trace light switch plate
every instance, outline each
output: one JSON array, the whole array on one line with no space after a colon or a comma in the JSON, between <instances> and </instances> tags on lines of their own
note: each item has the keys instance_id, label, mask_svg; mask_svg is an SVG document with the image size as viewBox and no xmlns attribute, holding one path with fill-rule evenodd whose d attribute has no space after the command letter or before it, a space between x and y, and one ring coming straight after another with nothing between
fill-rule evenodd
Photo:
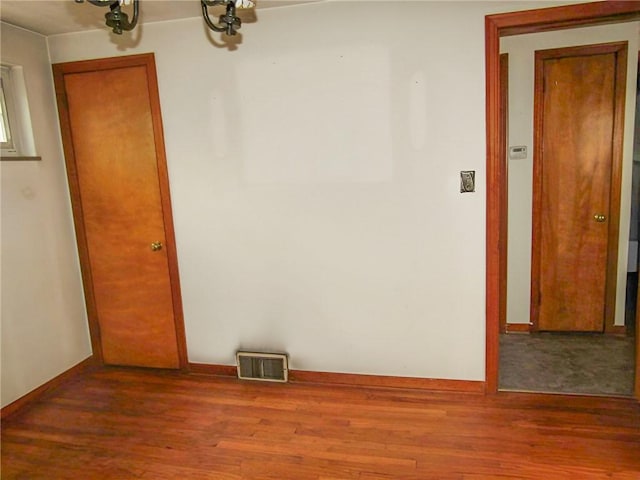
<instances>
[{"instance_id":1,"label":"light switch plate","mask_svg":"<svg viewBox=\"0 0 640 480\"><path fill-rule=\"evenodd\" d=\"M475 171L460 171L460 192L462 193L475 192Z\"/></svg>"}]
</instances>

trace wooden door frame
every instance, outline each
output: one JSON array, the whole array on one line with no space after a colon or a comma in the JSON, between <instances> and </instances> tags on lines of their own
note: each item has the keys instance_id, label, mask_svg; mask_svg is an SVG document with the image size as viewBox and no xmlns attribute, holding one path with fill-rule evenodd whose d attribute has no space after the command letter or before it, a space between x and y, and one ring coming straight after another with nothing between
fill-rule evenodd
<instances>
[{"instance_id":1,"label":"wooden door frame","mask_svg":"<svg viewBox=\"0 0 640 480\"><path fill-rule=\"evenodd\" d=\"M634 389L636 398L640 399L640 258L637 258L636 267L636 271L639 278L637 282L636 306L635 325L635 345L637 358L635 374L635 389ZM638 77L636 83L636 96L640 90L640 51L636 52L638 56L637 61ZM640 120L636 117L635 121L636 123ZM639 193L637 200L640 200L640 195ZM640 228L640 218L638 226Z\"/></svg>"},{"instance_id":2,"label":"wooden door frame","mask_svg":"<svg viewBox=\"0 0 640 480\"><path fill-rule=\"evenodd\" d=\"M505 174L508 179L508 149L507 145L508 141L508 129L509 87L509 53L503 53L499 55L500 69L500 129L499 150L498 155L505 160ZM500 279L501 283L500 290L506 293L500 298L499 307L499 329L500 333L507 333L507 294L508 242L505 240L503 254L500 259ZM504 186L501 207L504 211L501 216L508 219L508 181ZM508 236L508 225L506 221L501 226L500 237L506 240Z\"/></svg>"},{"instance_id":3,"label":"wooden door frame","mask_svg":"<svg viewBox=\"0 0 640 480\"><path fill-rule=\"evenodd\" d=\"M61 132L75 227L90 334L94 357L97 363L104 364L100 330L93 286L87 239L83 216L78 175L73 145L69 111L64 84L64 75L74 73L80 73L141 66L145 68L147 75L147 83L155 144L160 197L165 233L165 250L167 255L179 365L181 370L188 369L188 362L176 247L165 148L154 53L143 54L56 64L52 65Z\"/></svg>"},{"instance_id":4,"label":"wooden door frame","mask_svg":"<svg viewBox=\"0 0 640 480\"><path fill-rule=\"evenodd\" d=\"M640 280L637 281L638 285L636 299L635 332L636 365L635 374L635 386L634 390L636 399L640 400L640 329ZM640 261L638 261L638 268L640 265ZM636 269L640 271L640 268Z\"/></svg>"},{"instance_id":5,"label":"wooden door frame","mask_svg":"<svg viewBox=\"0 0 640 480\"><path fill-rule=\"evenodd\" d=\"M535 53L534 106L533 207L531 289L530 304L531 331L537 331L539 323L542 219L544 214L542 210L543 126L544 80L543 61L547 59L580 55L615 54L616 74L614 81L614 106L612 152L608 220L607 242L608 242L605 279L604 316L603 322L604 332L623 334L625 329L615 325L615 310L618 264L618 245L620 224L620 206L626 89L628 41L547 49Z\"/></svg>"},{"instance_id":6,"label":"wooden door frame","mask_svg":"<svg viewBox=\"0 0 640 480\"><path fill-rule=\"evenodd\" d=\"M506 295L506 280L501 266L506 256L506 207L504 197L507 185L507 159L500 155L501 102L500 91L500 37L505 36L555 30L575 27L637 20L640 16L640 1L602 1L597 2L492 15L485 16L486 119L486 147L487 151L486 180L486 306L485 392L490 394L498 392L500 305ZM640 398L640 383L637 378L640 373L640 356L636 351L636 398Z\"/></svg>"}]
</instances>

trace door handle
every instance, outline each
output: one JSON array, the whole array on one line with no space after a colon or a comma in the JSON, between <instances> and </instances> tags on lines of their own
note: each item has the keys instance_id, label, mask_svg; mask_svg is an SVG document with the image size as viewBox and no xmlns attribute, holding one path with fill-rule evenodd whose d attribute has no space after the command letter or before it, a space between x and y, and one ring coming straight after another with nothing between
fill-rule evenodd
<instances>
[{"instance_id":1,"label":"door handle","mask_svg":"<svg viewBox=\"0 0 640 480\"><path fill-rule=\"evenodd\" d=\"M595 221L600 223L605 222L606 218L606 216L601 214L596 214L595 213L594 218Z\"/></svg>"},{"instance_id":2,"label":"door handle","mask_svg":"<svg viewBox=\"0 0 640 480\"><path fill-rule=\"evenodd\" d=\"M161 250L163 246L162 242L158 241L156 242L152 242L151 245L151 250L155 252Z\"/></svg>"}]
</instances>

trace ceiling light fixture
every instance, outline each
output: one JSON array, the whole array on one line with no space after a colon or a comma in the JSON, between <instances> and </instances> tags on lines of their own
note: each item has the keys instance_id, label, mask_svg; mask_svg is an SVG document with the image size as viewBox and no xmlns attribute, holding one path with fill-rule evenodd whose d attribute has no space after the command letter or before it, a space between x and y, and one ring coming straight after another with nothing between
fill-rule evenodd
<instances>
[{"instance_id":1,"label":"ceiling light fixture","mask_svg":"<svg viewBox=\"0 0 640 480\"><path fill-rule=\"evenodd\" d=\"M217 32L222 32L228 35L235 35L237 31L241 26L241 19L236 16L236 9L252 8L256 3L252 0L200 0L203 18L210 29ZM124 31L129 31L134 29L137 23L139 15L139 0L88 0L92 4L98 6L108 6L110 11L105 14L106 21L106 25L112 29L113 33L120 34ZM219 16L219 23L215 23L210 19L208 8L217 6L226 6L226 13ZM133 1L133 16L130 22L129 17L122 9L122 5L128 5ZM84 3L85 0L74 0L78 3Z\"/></svg>"}]
</instances>

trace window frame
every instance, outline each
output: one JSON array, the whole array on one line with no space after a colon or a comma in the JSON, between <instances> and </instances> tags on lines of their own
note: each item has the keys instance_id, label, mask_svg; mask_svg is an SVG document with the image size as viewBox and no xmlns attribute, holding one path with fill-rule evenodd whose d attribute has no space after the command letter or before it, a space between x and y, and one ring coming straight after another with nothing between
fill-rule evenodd
<instances>
[{"instance_id":1,"label":"window frame","mask_svg":"<svg viewBox=\"0 0 640 480\"><path fill-rule=\"evenodd\" d=\"M4 161L27 160L41 160L41 157L37 155L26 84L23 66L7 63L0 63L2 83L2 91L4 95L4 107L11 137L12 145L8 142L0 148L0 160Z\"/></svg>"},{"instance_id":2,"label":"window frame","mask_svg":"<svg viewBox=\"0 0 640 480\"><path fill-rule=\"evenodd\" d=\"M13 94L11 78L11 67L6 65L0 65L0 105L2 116L2 126L4 131L7 136L7 141L3 142L0 141L0 147L2 155L17 155L18 151L15 132L12 126L16 120L12 120L15 116L15 110L13 107L12 96Z\"/></svg>"}]
</instances>

